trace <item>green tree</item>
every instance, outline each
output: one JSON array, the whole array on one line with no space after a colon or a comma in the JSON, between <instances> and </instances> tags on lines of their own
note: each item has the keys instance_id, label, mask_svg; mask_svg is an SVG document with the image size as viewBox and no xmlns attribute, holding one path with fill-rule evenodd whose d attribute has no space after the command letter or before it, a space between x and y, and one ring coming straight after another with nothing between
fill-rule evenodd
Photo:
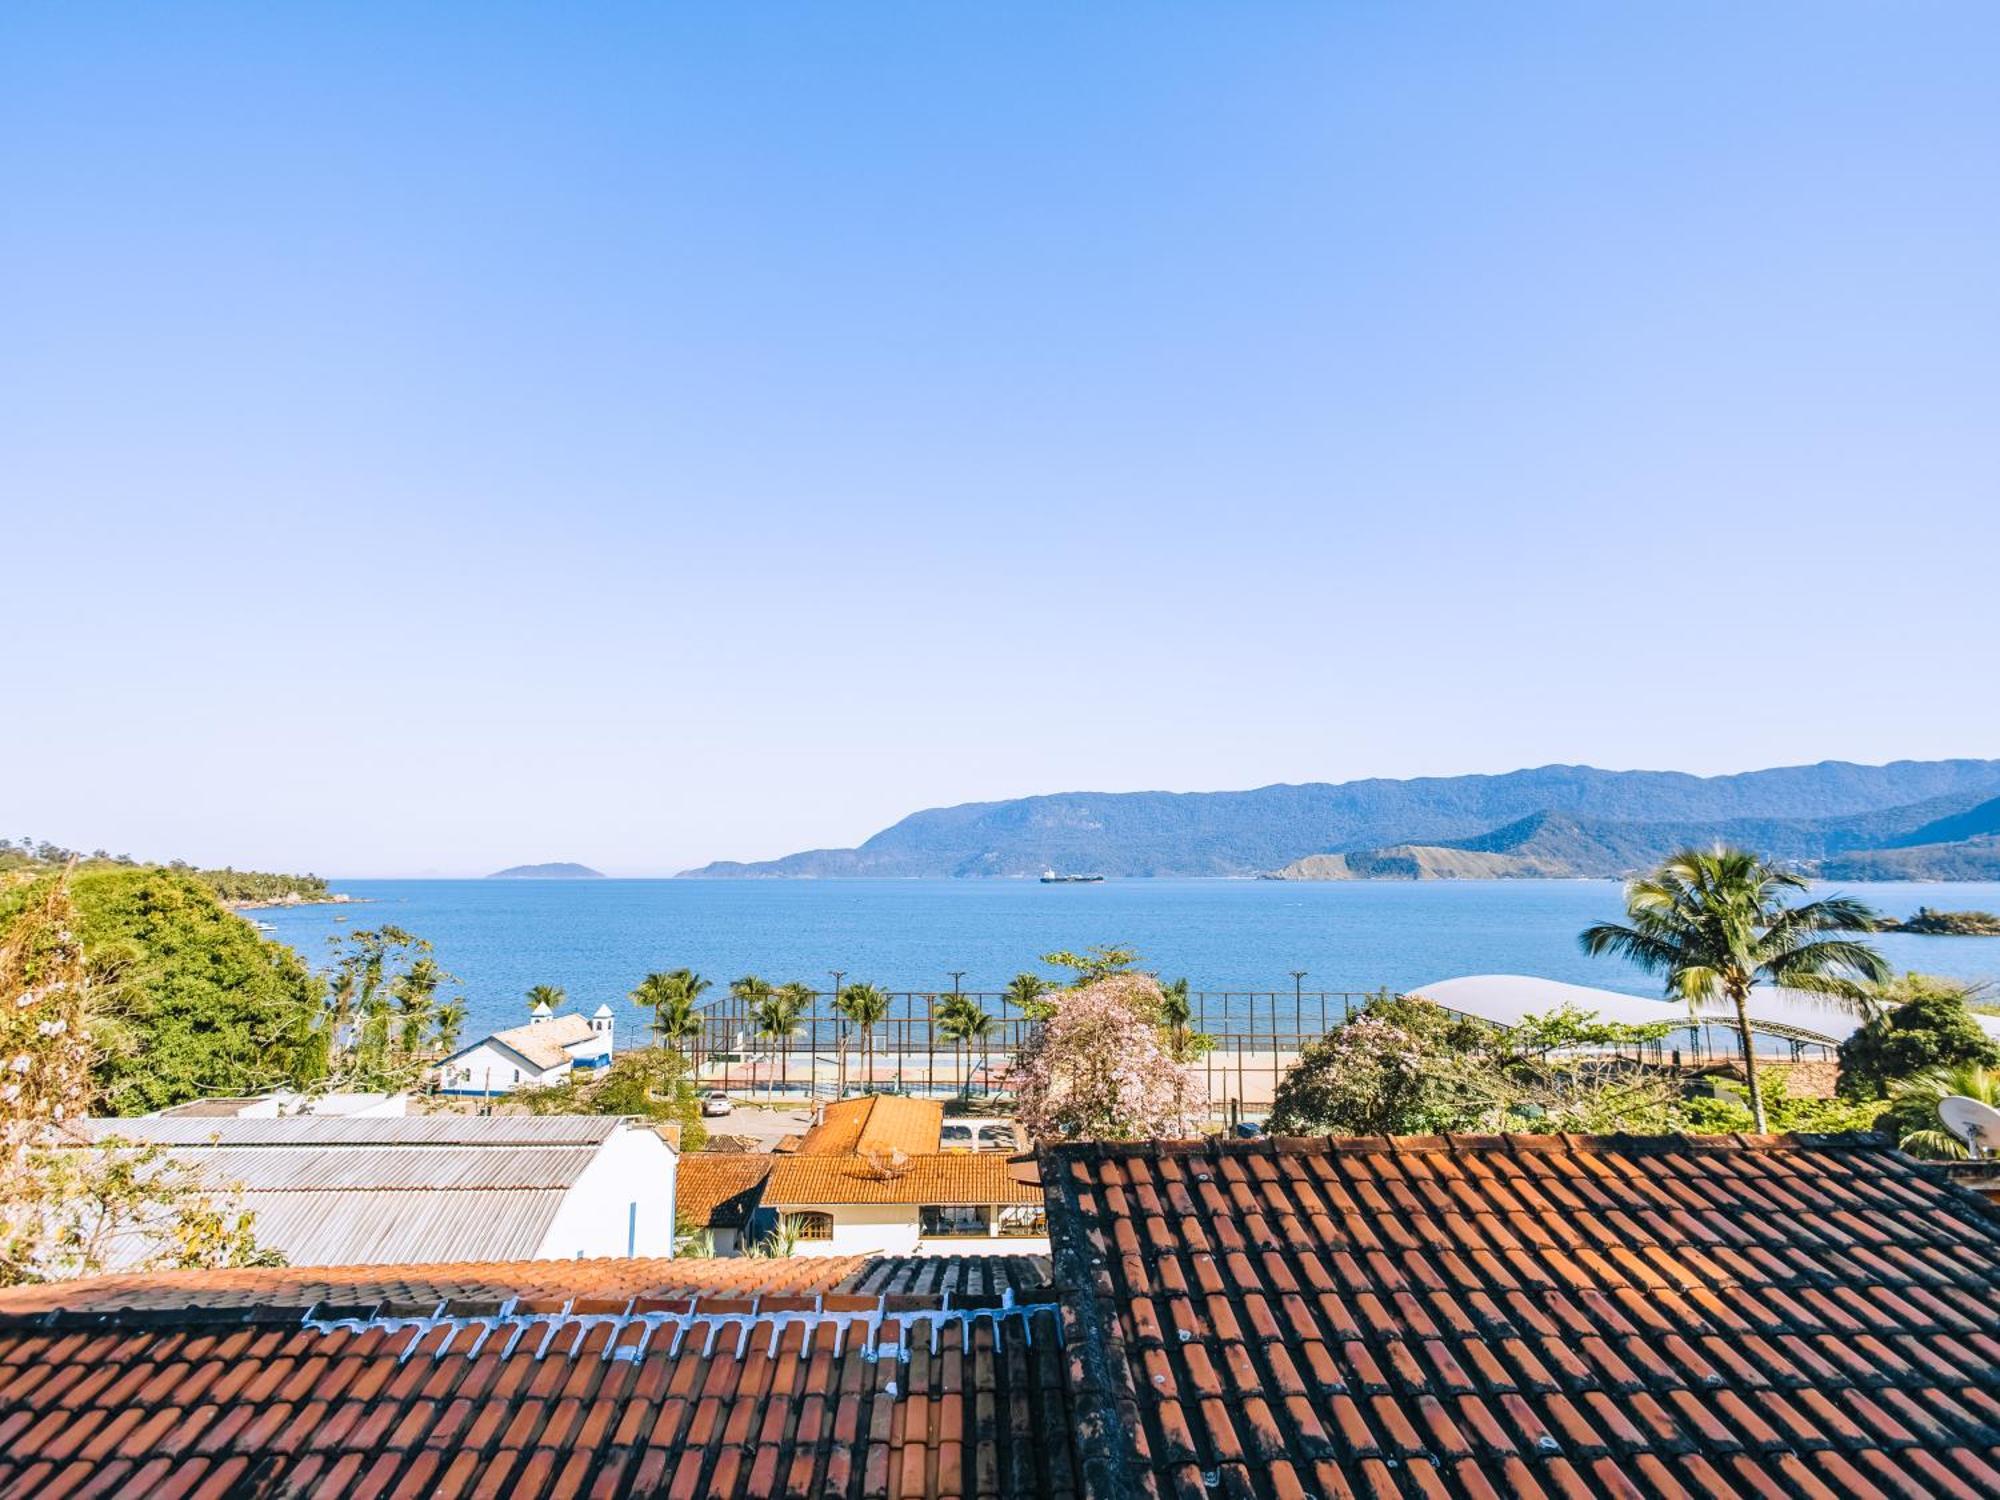
<instances>
[{"instance_id":1,"label":"green tree","mask_svg":"<svg viewBox=\"0 0 2000 1500\"><path fill-rule=\"evenodd\" d=\"M537 984L526 991L526 999L530 1013L545 1005L551 1013L558 1011L566 1002L566 992L563 987L547 984Z\"/></svg>"},{"instance_id":2,"label":"green tree","mask_svg":"<svg viewBox=\"0 0 2000 1500\"><path fill-rule=\"evenodd\" d=\"M867 1091L872 1091L874 1080L873 1028L887 1017L891 1005L888 995L871 983L855 983L844 986L834 1002L834 1008L860 1030Z\"/></svg>"},{"instance_id":3,"label":"green tree","mask_svg":"<svg viewBox=\"0 0 2000 1500\"><path fill-rule=\"evenodd\" d=\"M509 1098L535 1114L566 1115L584 1114L629 1116L657 1123L674 1122L680 1126L680 1150L698 1151L707 1140L687 1059L662 1047L620 1051L604 1069L576 1070L554 1084L516 1089Z\"/></svg>"},{"instance_id":4,"label":"green tree","mask_svg":"<svg viewBox=\"0 0 2000 1500\"><path fill-rule=\"evenodd\" d=\"M1278 1085L1268 1123L1274 1134L1334 1133L1345 1134L1425 1133L1466 1128L1476 1123L1488 1104L1468 1091L1464 1081L1482 1070L1465 1059L1483 1058L1496 1036L1493 1030L1418 998L1379 997L1305 1049Z\"/></svg>"},{"instance_id":5,"label":"green tree","mask_svg":"<svg viewBox=\"0 0 2000 1500\"><path fill-rule=\"evenodd\" d=\"M1842 896L1787 906L1785 896L1806 889L1809 882L1749 852L1719 846L1712 850L1683 850L1649 876L1626 887L1627 924L1595 924L1579 935L1580 946L1591 955L1616 954L1665 979L1667 993L1689 1003L1727 1001L1734 1013L1756 1131L1768 1129L1748 1010L1753 987L1762 981L1859 1010L1869 1005L1868 985L1888 978L1887 966L1872 946L1835 934L1875 930L1875 914L1862 903Z\"/></svg>"},{"instance_id":6,"label":"green tree","mask_svg":"<svg viewBox=\"0 0 2000 1500\"><path fill-rule=\"evenodd\" d=\"M1073 974L1072 989L1095 983L1112 975L1131 971L1140 957L1135 949L1103 945L1093 945L1080 953L1064 950L1041 955L1041 961L1053 967L1070 969Z\"/></svg>"},{"instance_id":7,"label":"green tree","mask_svg":"<svg viewBox=\"0 0 2000 1500\"><path fill-rule=\"evenodd\" d=\"M758 1035L776 1044L780 1068L780 1092L788 1086L788 1064L791 1039L799 1029L801 1018L811 1003L812 993L805 985L794 982L775 988L763 985L764 992L750 1014Z\"/></svg>"},{"instance_id":8,"label":"green tree","mask_svg":"<svg viewBox=\"0 0 2000 1500\"><path fill-rule=\"evenodd\" d=\"M82 921L72 894L69 870L19 890L0 944L0 1090L0 1285L96 1273L116 1259L122 1269L189 1268L278 1263L278 1257L256 1247L252 1215L239 1212L205 1180L155 1146L137 1147L114 1141L90 1143L66 1136L71 1124L92 1112L95 1088L89 1032L97 1002Z\"/></svg>"},{"instance_id":9,"label":"green tree","mask_svg":"<svg viewBox=\"0 0 2000 1500\"><path fill-rule=\"evenodd\" d=\"M1938 1074L1961 1066L2000 1067L2000 1048L1976 1022L1966 1003L1970 988L1949 980L1913 973L1879 989L1879 999L1888 1007L1847 1038L1839 1047L1839 1094L1850 1099L1888 1098L1899 1084L1922 1074Z\"/></svg>"},{"instance_id":10,"label":"green tree","mask_svg":"<svg viewBox=\"0 0 2000 1500\"><path fill-rule=\"evenodd\" d=\"M142 1114L211 1095L249 1095L279 1087L308 1088L326 1075L329 1041L322 1004L324 986L293 950L262 938L252 924L224 907L192 872L107 865L75 872L66 885L91 978L94 1108L108 1114ZM48 875L0 889L0 939L38 899Z\"/></svg>"}]
</instances>

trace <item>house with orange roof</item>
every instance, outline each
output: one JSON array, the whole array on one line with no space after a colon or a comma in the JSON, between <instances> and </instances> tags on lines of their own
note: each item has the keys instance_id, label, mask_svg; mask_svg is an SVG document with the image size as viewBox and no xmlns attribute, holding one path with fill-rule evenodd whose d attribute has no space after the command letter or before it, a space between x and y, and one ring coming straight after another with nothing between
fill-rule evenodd
<instances>
[{"instance_id":1,"label":"house with orange roof","mask_svg":"<svg viewBox=\"0 0 2000 1500\"><path fill-rule=\"evenodd\" d=\"M790 1223L797 1233L796 1253L805 1255L1047 1253L1042 1193L1030 1168L1023 1171L1002 1154L942 1150L942 1107L935 1101L879 1094L828 1105L792 1151L775 1159L762 1186L762 1208Z\"/></svg>"}]
</instances>

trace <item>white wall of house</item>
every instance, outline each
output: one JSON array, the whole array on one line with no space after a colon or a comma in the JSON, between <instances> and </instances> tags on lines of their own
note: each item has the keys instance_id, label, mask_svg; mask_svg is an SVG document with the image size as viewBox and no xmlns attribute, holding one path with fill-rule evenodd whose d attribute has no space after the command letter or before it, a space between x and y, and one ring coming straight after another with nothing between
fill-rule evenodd
<instances>
[{"instance_id":1,"label":"white wall of house","mask_svg":"<svg viewBox=\"0 0 2000 1500\"><path fill-rule=\"evenodd\" d=\"M787 1205L777 1213L824 1212L832 1216L832 1239L802 1239L796 1242L794 1254L805 1256L872 1254L915 1254L918 1237L918 1214L915 1205L891 1204L836 1204L828 1205Z\"/></svg>"},{"instance_id":2,"label":"white wall of house","mask_svg":"<svg viewBox=\"0 0 2000 1500\"><path fill-rule=\"evenodd\" d=\"M610 1137L567 1194L535 1257L560 1259L607 1256L667 1257L673 1255L676 1154L653 1129L633 1126Z\"/></svg>"},{"instance_id":3,"label":"white wall of house","mask_svg":"<svg viewBox=\"0 0 2000 1500\"><path fill-rule=\"evenodd\" d=\"M546 1085L558 1082L571 1070L569 1061L547 1069L537 1070L525 1059L507 1049L481 1042L450 1061L441 1069L440 1093L469 1095L503 1094L528 1085Z\"/></svg>"}]
</instances>

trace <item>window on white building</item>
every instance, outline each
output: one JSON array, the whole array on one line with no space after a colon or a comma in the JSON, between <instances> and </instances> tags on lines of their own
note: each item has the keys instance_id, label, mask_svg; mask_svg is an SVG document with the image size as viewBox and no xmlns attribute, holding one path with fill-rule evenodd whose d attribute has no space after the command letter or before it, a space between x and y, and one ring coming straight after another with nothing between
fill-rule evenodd
<instances>
[{"instance_id":1,"label":"window on white building","mask_svg":"<svg viewBox=\"0 0 2000 1500\"><path fill-rule=\"evenodd\" d=\"M920 1233L926 1237L947 1236L986 1236L989 1230L990 1212L986 1206L927 1205L920 1208Z\"/></svg>"}]
</instances>

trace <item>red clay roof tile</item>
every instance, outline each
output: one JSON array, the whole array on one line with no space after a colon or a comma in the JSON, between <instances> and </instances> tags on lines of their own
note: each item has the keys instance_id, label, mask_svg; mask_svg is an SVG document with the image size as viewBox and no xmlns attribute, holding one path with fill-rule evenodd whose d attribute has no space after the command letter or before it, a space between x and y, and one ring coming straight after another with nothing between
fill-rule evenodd
<instances>
[{"instance_id":1,"label":"red clay roof tile","mask_svg":"<svg viewBox=\"0 0 2000 1500\"><path fill-rule=\"evenodd\" d=\"M2000 1453L2000 1216L1879 1143L1858 1138L1459 1137L1084 1145L1056 1148L1042 1163L1073 1370L1082 1455L1103 1500L1179 1494L1290 1494L1654 1496L1979 1494Z\"/></svg>"}]
</instances>

